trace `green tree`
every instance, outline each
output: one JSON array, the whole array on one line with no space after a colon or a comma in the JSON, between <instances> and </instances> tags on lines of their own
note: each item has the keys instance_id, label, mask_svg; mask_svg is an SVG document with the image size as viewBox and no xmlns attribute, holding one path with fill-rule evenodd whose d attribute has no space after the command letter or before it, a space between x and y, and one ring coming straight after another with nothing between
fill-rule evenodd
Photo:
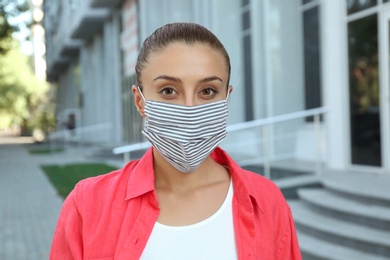
<instances>
[{"instance_id":1,"label":"green tree","mask_svg":"<svg viewBox=\"0 0 390 260\"><path fill-rule=\"evenodd\" d=\"M54 124L53 110L50 106L45 94L48 90L48 86L46 82L39 82L33 72L29 58L21 53L19 49L19 43L13 38L14 34L24 28L23 32L28 31L30 23L25 18L29 8L29 2L25 0L0 0L0 128L6 128L12 125L20 127L24 133L30 134L33 128L38 128L46 132L50 131Z\"/></svg>"},{"instance_id":2,"label":"green tree","mask_svg":"<svg viewBox=\"0 0 390 260\"><path fill-rule=\"evenodd\" d=\"M29 63L29 57L21 53L17 42L14 40L11 48L5 55L0 56L0 117L6 117L11 120L11 124L18 125L29 134L33 128L41 128L44 132L48 132L52 121L54 120L48 107L49 103L46 96L49 87L46 82L40 82L36 77Z\"/></svg>"},{"instance_id":3,"label":"green tree","mask_svg":"<svg viewBox=\"0 0 390 260\"><path fill-rule=\"evenodd\" d=\"M10 22L11 19L21 15L23 13L30 9L29 8L28 2L24 1L14 0L0 0L0 55L4 55L10 50L12 49L12 35L14 32L19 31L21 27L25 26L26 24L22 22L15 25Z\"/></svg>"}]
</instances>

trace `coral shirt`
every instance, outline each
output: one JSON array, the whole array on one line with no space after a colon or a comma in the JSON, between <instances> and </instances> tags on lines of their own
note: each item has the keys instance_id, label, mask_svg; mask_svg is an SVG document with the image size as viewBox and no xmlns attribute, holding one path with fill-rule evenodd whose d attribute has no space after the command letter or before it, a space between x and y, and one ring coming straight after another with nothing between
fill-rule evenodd
<instances>
[{"instance_id":1,"label":"coral shirt","mask_svg":"<svg viewBox=\"0 0 390 260\"><path fill-rule=\"evenodd\" d=\"M154 187L153 156L151 147L140 160L130 162L124 168L105 175L86 179L78 183L75 188L65 200L60 215L52 244L50 259L54 260L77 259L98 259L102 260L115 259L139 259L151 233L159 215L159 207ZM262 259L268 260L284 259L301 259L301 256L290 209L278 187L270 181L259 175L242 169L220 148L216 148L211 155L216 162L229 168L233 183L234 190L233 201L233 216L237 250L239 259Z\"/></svg>"}]
</instances>

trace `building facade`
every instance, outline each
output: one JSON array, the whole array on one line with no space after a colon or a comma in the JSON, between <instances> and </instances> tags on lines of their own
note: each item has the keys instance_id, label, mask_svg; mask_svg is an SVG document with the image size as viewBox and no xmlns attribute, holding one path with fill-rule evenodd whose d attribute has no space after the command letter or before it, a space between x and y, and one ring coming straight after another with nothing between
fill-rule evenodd
<instances>
[{"instance_id":1,"label":"building facade","mask_svg":"<svg viewBox=\"0 0 390 260\"><path fill-rule=\"evenodd\" d=\"M121 1L87 0L54 1L44 0L45 14L47 77L57 92L57 107L58 129L65 126L69 116L73 114L76 128L110 124L111 128L100 131L92 132L81 137L86 142L107 142L112 146L143 141L141 134L142 122L132 103L131 86L134 82L134 68L139 47L144 39L157 28L169 22L183 21L200 23L215 33L226 47L231 57L232 69L231 82L235 90L230 98L229 126L237 124L322 107L327 109L317 125L312 117L300 118L271 125L269 129L270 142L269 147L271 161L292 158L305 161L319 160L331 169L355 169L390 173L389 63L389 35L390 3L385 0L352 1L295 0L291 1L273 0L254 1L246 0L218 0L206 1L184 0L125 0ZM264 132L258 127L249 127L231 134L223 145L238 157L256 158L263 155Z\"/></svg>"}]
</instances>

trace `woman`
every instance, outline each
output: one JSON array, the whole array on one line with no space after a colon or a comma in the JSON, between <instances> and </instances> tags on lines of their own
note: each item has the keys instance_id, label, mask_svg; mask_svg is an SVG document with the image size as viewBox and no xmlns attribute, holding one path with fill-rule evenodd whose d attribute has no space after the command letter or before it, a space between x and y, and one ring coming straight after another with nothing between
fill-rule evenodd
<instances>
[{"instance_id":1,"label":"woman","mask_svg":"<svg viewBox=\"0 0 390 260\"><path fill-rule=\"evenodd\" d=\"M174 23L158 28L143 44L136 65L137 86L132 87L136 108L146 121L143 133L153 146L140 160L130 162L124 168L105 175L84 180L79 183L65 201L54 237L51 252L51 259L297 259L301 258L290 209L279 189L270 181L257 174L242 170L218 145L226 135L227 101L232 89L229 85L230 67L229 56L220 41L209 31L200 25L187 23Z\"/></svg>"}]
</instances>

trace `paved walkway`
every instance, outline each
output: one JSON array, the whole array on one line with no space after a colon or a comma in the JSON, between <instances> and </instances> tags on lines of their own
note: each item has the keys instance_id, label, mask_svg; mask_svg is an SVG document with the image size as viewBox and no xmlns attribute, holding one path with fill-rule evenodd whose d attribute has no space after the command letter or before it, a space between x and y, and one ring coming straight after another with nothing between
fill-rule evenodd
<instances>
[{"instance_id":1,"label":"paved walkway","mask_svg":"<svg viewBox=\"0 0 390 260\"><path fill-rule=\"evenodd\" d=\"M31 155L27 152L26 145L22 144L25 140L0 137L0 259L11 260L37 260L48 259L52 237L63 200L58 195L38 165L45 164L60 164L78 162L94 161L86 156L86 149L76 148L62 153L46 155Z\"/></svg>"}]
</instances>

